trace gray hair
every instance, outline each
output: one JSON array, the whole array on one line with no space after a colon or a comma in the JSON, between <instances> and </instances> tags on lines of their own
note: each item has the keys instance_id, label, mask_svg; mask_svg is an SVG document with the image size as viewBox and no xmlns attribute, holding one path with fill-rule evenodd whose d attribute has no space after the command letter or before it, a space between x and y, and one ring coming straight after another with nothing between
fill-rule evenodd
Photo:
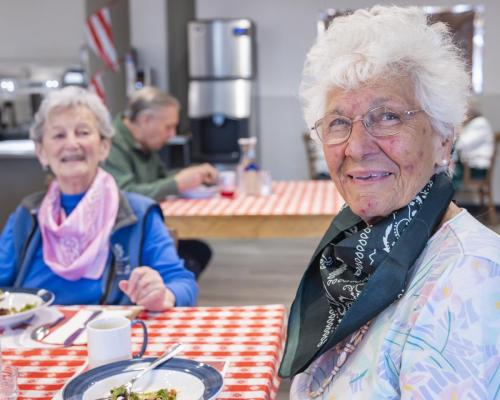
<instances>
[{"instance_id":1,"label":"gray hair","mask_svg":"<svg viewBox=\"0 0 500 400\"><path fill-rule=\"evenodd\" d=\"M41 142L43 135L43 127L48 118L50 113L55 109L62 108L71 108L81 106L87 107L95 116L98 124L98 129L101 137L109 139L114 135L114 130L110 114L108 110L99 97L95 94L83 88L75 86L68 86L56 91L50 92L42 102L39 109L35 115L34 120L30 128L30 138L36 142Z\"/></svg>"},{"instance_id":2,"label":"gray hair","mask_svg":"<svg viewBox=\"0 0 500 400\"><path fill-rule=\"evenodd\" d=\"M146 86L134 92L130 99L124 114L130 121L135 122L140 113L151 110L163 107L175 107L180 111L180 103L176 98L166 93L155 87L150 86Z\"/></svg>"},{"instance_id":3,"label":"gray hair","mask_svg":"<svg viewBox=\"0 0 500 400\"><path fill-rule=\"evenodd\" d=\"M386 76L404 76L409 77L414 87L415 95L421 107L429 117L434 130L444 138L453 138L455 129L463 122L467 109L467 101L470 91L470 80L461 52L453 43L448 27L440 22L429 25L423 9L415 7L375 6L368 10L357 10L351 15L335 18L323 36L319 37L307 55L300 90L300 94L306 121L310 127L325 114L327 92L335 88L349 90L357 88L370 80Z\"/></svg>"}]
</instances>

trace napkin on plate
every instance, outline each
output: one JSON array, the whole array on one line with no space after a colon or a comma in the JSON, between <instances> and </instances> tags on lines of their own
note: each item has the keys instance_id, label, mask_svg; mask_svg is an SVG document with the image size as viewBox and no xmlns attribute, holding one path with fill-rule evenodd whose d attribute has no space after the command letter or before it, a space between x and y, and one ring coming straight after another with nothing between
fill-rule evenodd
<instances>
[{"instance_id":1,"label":"napkin on plate","mask_svg":"<svg viewBox=\"0 0 500 400\"><path fill-rule=\"evenodd\" d=\"M50 332L42 341L43 343L60 345L64 344L64 341L87 322L89 318L96 309L82 309L77 311L72 311L64 310L63 313L67 319L61 323L52 328ZM105 309L96 319L108 317L119 316L132 317L138 314L136 308L128 309ZM86 330L83 330L82 332L73 343L75 345L81 345L86 344Z\"/></svg>"}]
</instances>

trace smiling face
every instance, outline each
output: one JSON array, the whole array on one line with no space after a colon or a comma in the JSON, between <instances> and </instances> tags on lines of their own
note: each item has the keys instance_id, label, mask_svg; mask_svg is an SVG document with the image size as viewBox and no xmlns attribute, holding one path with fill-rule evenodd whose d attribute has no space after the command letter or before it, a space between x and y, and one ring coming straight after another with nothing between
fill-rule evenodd
<instances>
[{"instance_id":1,"label":"smiling face","mask_svg":"<svg viewBox=\"0 0 500 400\"><path fill-rule=\"evenodd\" d=\"M99 163L107 158L110 148L110 140L102 138L99 132L97 120L92 112L85 105L67 108L57 108L51 111L43 127L43 134L41 143L36 143L36 150L38 158L43 166L49 166L59 183L62 192L68 194L74 194L86 191L91 184L96 175Z\"/></svg>"},{"instance_id":2,"label":"smiling face","mask_svg":"<svg viewBox=\"0 0 500 400\"><path fill-rule=\"evenodd\" d=\"M423 187L435 172L435 168L445 159L449 159L451 141L442 138L434 132L427 115L423 112L418 112L402 125L400 132L394 136L374 137L368 133L361 122L354 123L350 137L344 143L322 146L331 176L338 190L354 213L370 224L398 209L408 204ZM379 80L354 90L349 91L334 89L329 92L327 98L327 112L333 111L353 119L378 106L385 106L398 113L421 108L414 96L413 87L409 79Z\"/></svg>"},{"instance_id":3,"label":"smiling face","mask_svg":"<svg viewBox=\"0 0 500 400\"><path fill-rule=\"evenodd\" d=\"M135 138L144 149L152 151L160 150L168 140L172 139L176 134L176 129L179 122L179 111L177 107L173 106L165 106L146 111L139 115L135 124L137 127Z\"/></svg>"}]
</instances>

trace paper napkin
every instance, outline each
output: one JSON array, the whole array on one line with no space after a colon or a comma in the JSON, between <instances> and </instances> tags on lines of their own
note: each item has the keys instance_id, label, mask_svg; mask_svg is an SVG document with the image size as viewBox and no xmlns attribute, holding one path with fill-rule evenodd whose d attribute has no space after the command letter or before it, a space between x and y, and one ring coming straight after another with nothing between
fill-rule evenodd
<instances>
[{"instance_id":1,"label":"paper napkin","mask_svg":"<svg viewBox=\"0 0 500 400\"><path fill-rule=\"evenodd\" d=\"M55 327L42 341L45 343L62 345L66 339L70 336L77 330L83 326L95 310L96 309L83 309L76 312L65 321ZM131 309L104 309L102 313L95 319L117 316L131 317ZM72 345L81 345L86 344L86 331L85 328Z\"/></svg>"}]
</instances>

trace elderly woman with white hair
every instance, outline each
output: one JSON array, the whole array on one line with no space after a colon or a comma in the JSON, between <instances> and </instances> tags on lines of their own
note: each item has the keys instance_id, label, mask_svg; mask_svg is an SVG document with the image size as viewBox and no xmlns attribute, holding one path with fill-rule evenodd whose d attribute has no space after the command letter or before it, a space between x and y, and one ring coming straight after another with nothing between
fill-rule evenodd
<instances>
[{"instance_id":1,"label":"elderly woman with white hair","mask_svg":"<svg viewBox=\"0 0 500 400\"><path fill-rule=\"evenodd\" d=\"M198 289L193 274L185 269L176 251L174 243L165 227L161 211L153 201L140 195L120 191L112 176L98 166L108 156L114 131L108 110L95 94L78 87L67 87L49 94L40 107L30 131L30 136L35 143L37 156L43 167L51 172L53 178L46 193L39 193L26 197L9 219L0 237L0 286L8 286L47 289L55 293L55 303L60 304L137 304L153 311L160 311L173 306L195 305Z\"/></svg>"},{"instance_id":2,"label":"elderly woman with white hair","mask_svg":"<svg viewBox=\"0 0 500 400\"><path fill-rule=\"evenodd\" d=\"M329 28L307 54L301 91L305 116L323 150L332 179L346 203L334 220L317 248L303 277L291 309L286 348L280 369L281 377L295 376L291 391L291 399L394 399L495 398L498 394L499 372L498 310L500 279L500 237L452 202L453 190L448 171L454 132L464 119L469 87L468 73L446 26L441 23L429 24L422 9L376 6L369 10L359 10L348 16L335 18Z\"/></svg>"}]
</instances>

